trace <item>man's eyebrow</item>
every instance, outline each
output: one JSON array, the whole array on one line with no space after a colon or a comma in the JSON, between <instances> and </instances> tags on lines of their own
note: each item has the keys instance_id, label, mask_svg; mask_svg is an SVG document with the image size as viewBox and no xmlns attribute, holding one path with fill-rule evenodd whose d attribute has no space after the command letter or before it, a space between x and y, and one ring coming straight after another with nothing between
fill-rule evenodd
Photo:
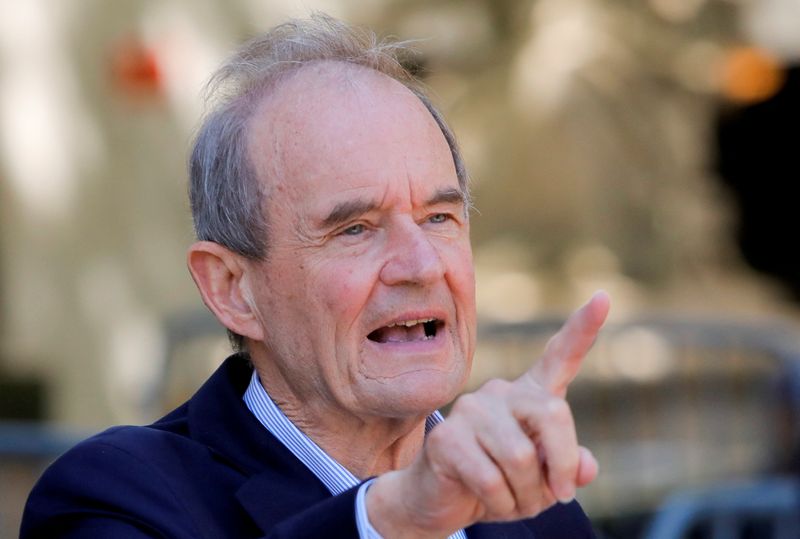
<instances>
[{"instance_id":1,"label":"man's eyebrow","mask_svg":"<svg viewBox=\"0 0 800 539\"><path fill-rule=\"evenodd\" d=\"M331 228L347 222L375 209L379 206L375 201L362 199L356 199L337 203L330 213L321 222L322 228Z\"/></svg>"},{"instance_id":2,"label":"man's eyebrow","mask_svg":"<svg viewBox=\"0 0 800 539\"><path fill-rule=\"evenodd\" d=\"M431 206L439 204L459 204L465 206L467 205L467 198L461 190L457 188L445 188L437 191L426 203L427 206Z\"/></svg>"},{"instance_id":3,"label":"man's eyebrow","mask_svg":"<svg viewBox=\"0 0 800 539\"><path fill-rule=\"evenodd\" d=\"M341 225L378 208L379 204L376 201L363 199L355 199L341 202L335 205L331 211L321 222L322 228L332 228ZM458 204L463 206L467 206L467 200L464 194L460 189L454 188L445 188L439 190L425 202L425 206L433 206L439 204Z\"/></svg>"}]
</instances>

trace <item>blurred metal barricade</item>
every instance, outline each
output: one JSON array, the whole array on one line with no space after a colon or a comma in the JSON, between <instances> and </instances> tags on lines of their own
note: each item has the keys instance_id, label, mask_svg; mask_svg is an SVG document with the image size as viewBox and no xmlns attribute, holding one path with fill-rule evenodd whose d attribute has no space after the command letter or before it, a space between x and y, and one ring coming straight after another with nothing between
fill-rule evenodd
<instances>
[{"instance_id":1,"label":"blurred metal barricade","mask_svg":"<svg viewBox=\"0 0 800 539\"><path fill-rule=\"evenodd\" d=\"M639 537L648 519L671 493L775 473L795 473L800 445L800 342L795 330L781 322L755 323L701 319L644 318L606 326L567 396L572 406L581 443L591 449L600 463L599 479L579 493L579 499L600 530L608 537ZM482 325L472 380L474 384L494 376L509 377L523 372L538 356L548 338L558 330L563 320L555 319L524 323Z\"/></svg>"},{"instance_id":2,"label":"blurred metal barricade","mask_svg":"<svg viewBox=\"0 0 800 539\"><path fill-rule=\"evenodd\" d=\"M749 537L763 539L797 539L800 535L800 484L795 477L776 477L749 482L718 485L708 488L676 493L658 510L643 539L676 539L702 536L714 539L744 539Z\"/></svg>"}]
</instances>

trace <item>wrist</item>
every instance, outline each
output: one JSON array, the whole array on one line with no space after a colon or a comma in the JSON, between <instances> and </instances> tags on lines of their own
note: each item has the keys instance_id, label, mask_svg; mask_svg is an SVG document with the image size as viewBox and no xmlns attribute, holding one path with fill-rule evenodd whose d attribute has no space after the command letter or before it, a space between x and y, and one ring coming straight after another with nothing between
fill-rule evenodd
<instances>
[{"instance_id":1,"label":"wrist","mask_svg":"<svg viewBox=\"0 0 800 539\"><path fill-rule=\"evenodd\" d=\"M368 518L373 528L385 539L434 539L446 537L446 532L438 533L419 526L420 511L416 511L408 505L410 491L406 487L407 471L393 471L380 476L370 485L366 493L365 501Z\"/></svg>"}]
</instances>

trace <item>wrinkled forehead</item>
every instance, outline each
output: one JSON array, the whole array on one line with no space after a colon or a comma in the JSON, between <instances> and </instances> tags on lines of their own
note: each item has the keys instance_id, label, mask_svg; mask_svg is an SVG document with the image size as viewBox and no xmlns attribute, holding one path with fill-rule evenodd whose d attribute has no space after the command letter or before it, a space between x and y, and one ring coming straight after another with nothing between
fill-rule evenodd
<instances>
[{"instance_id":1,"label":"wrinkled forehead","mask_svg":"<svg viewBox=\"0 0 800 539\"><path fill-rule=\"evenodd\" d=\"M285 120L296 119L311 108L320 111L326 110L330 100L344 104L353 100L369 102L371 98L390 96L394 99L409 102L420 101L409 89L399 82L384 74L364 66L336 60L323 60L309 63L297 69L285 72L261 97L256 107L254 119L260 116L264 119Z\"/></svg>"},{"instance_id":2,"label":"wrinkled forehead","mask_svg":"<svg viewBox=\"0 0 800 539\"><path fill-rule=\"evenodd\" d=\"M276 180L289 177L297 178L322 172L327 168L344 166L357 162L363 165L365 160L353 158L361 152L377 151L390 156L402 154L414 142L424 141L422 147L430 149L426 155L415 155L416 159L450 159L449 147L433 117L417 96L399 82L383 74L362 66L336 61L321 61L304 66L284 78L256 106L248 124L248 153L258 176L268 189ZM377 167L381 160L374 160Z\"/></svg>"}]
</instances>

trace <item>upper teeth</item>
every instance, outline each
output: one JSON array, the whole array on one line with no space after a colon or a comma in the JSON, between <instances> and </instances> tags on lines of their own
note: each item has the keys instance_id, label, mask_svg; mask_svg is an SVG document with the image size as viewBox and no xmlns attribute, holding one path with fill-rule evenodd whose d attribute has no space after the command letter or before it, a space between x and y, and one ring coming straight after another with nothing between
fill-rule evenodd
<instances>
[{"instance_id":1,"label":"upper teeth","mask_svg":"<svg viewBox=\"0 0 800 539\"><path fill-rule=\"evenodd\" d=\"M425 318L427 319L422 319L402 321L390 324L386 327L402 326L409 327L413 326L417 324L431 322L435 320L434 318Z\"/></svg>"}]
</instances>

